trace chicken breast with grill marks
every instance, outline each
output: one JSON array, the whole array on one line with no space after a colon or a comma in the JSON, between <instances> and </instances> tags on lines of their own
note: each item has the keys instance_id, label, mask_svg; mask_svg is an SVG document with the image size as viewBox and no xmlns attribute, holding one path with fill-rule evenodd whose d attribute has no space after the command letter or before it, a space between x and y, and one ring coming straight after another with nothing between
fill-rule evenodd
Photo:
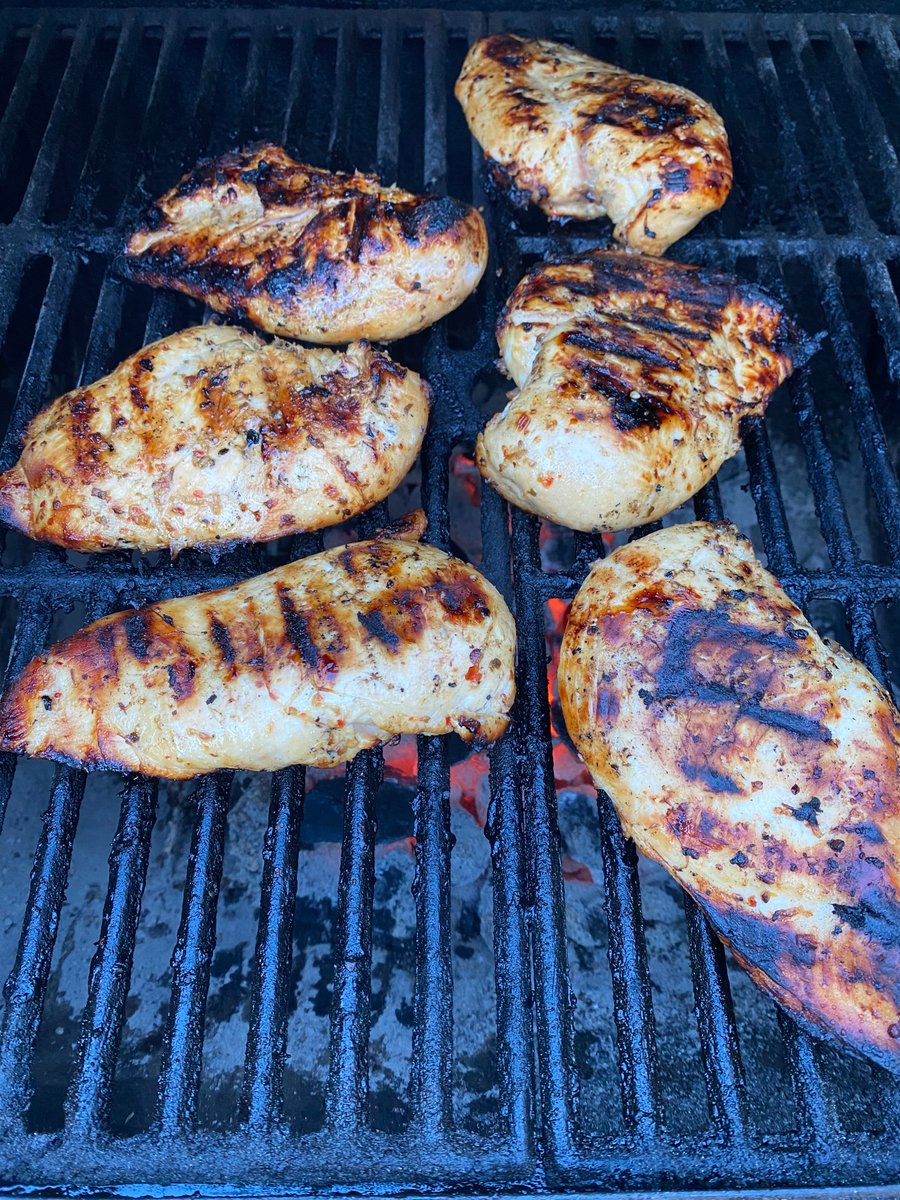
<instances>
[{"instance_id":1,"label":"chicken breast with grill marks","mask_svg":"<svg viewBox=\"0 0 900 1200\"><path fill-rule=\"evenodd\" d=\"M506 408L491 419L477 441L476 460L481 472L506 499L522 508L575 530L616 531L659 519L694 495L740 447L742 420L763 413L772 393L815 343L801 343L780 305L758 288L728 276L690 266L619 252L596 251L579 258L537 266L519 283L501 315L497 334L504 367L518 386Z\"/></svg>"},{"instance_id":2,"label":"chicken breast with grill marks","mask_svg":"<svg viewBox=\"0 0 900 1200\"><path fill-rule=\"evenodd\" d=\"M233 317L245 318L268 332L318 343L341 343L356 339L393 340L418 332L456 308L476 287L484 271L488 252L485 226L477 210L449 197L417 196L366 175L334 173L296 162L280 147L269 145L202 162L146 212L144 227L132 235L127 248L129 271L138 280L184 292Z\"/></svg>"},{"instance_id":3,"label":"chicken breast with grill marks","mask_svg":"<svg viewBox=\"0 0 900 1200\"><path fill-rule=\"evenodd\" d=\"M666 528L621 548L595 566L573 603L560 654L559 685L565 723L598 788L608 791L627 833L644 853L661 863L700 905L719 935L757 983L810 1030L830 1035L893 1072L900 1068L900 719L884 688L841 647L821 639L733 526L701 523Z\"/></svg>"},{"instance_id":4,"label":"chicken breast with grill marks","mask_svg":"<svg viewBox=\"0 0 900 1200\"><path fill-rule=\"evenodd\" d=\"M164 602L102 618L32 661L8 690L0 705L0 747L86 767L133 771L169 778L186 778L224 768L275 770L292 764L333 765L400 734L459 734L466 740L492 741L503 733L514 694L515 627L501 595L472 567L430 546L386 536L314 555L226 590Z\"/></svg>"},{"instance_id":5,"label":"chicken breast with grill marks","mask_svg":"<svg viewBox=\"0 0 900 1200\"><path fill-rule=\"evenodd\" d=\"M268 342L234 327L208 325L176 333L136 352L107 377L58 398L30 422L19 463L0 476L0 517L33 538L88 552L120 548L148 551L242 541L263 541L340 522L387 498L411 467L423 440L430 398L424 381L363 342L351 345L344 353Z\"/></svg>"},{"instance_id":6,"label":"chicken breast with grill marks","mask_svg":"<svg viewBox=\"0 0 900 1200\"><path fill-rule=\"evenodd\" d=\"M685 88L629 72L557 43L494 33L471 46L455 88L472 133L484 150L490 172L515 206L538 205L549 217L590 219L607 216L614 222L613 238L632 249L657 256L725 202L732 184L732 163L723 122L712 106Z\"/></svg>"}]
</instances>

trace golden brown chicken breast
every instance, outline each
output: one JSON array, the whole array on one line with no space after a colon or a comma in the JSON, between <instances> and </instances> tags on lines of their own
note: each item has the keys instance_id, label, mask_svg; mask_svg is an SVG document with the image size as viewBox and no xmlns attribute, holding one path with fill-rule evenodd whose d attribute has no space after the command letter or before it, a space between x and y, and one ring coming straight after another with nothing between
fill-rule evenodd
<instances>
[{"instance_id":1,"label":"golden brown chicken breast","mask_svg":"<svg viewBox=\"0 0 900 1200\"><path fill-rule=\"evenodd\" d=\"M779 304L759 289L731 277L690 266L625 253L596 251L577 259L537 266L518 284L501 316L497 336L505 368L518 386L506 408L490 420L477 442L476 461L483 475L513 504L573 529L615 531L658 519L693 496L739 448L741 420L763 412L774 389L790 374L799 355L807 355Z\"/></svg>"},{"instance_id":2,"label":"golden brown chicken breast","mask_svg":"<svg viewBox=\"0 0 900 1200\"><path fill-rule=\"evenodd\" d=\"M19 463L0 476L0 517L33 538L84 551L124 548L145 551L241 541L262 541L339 522L388 497L409 470L420 448L428 418L429 396L424 381L363 342L342 352L266 342L237 328L209 325L174 334L138 351L104 379L58 398L31 421Z\"/></svg>"},{"instance_id":3,"label":"golden brown chicken breast","mask_svg":"<svg viewBox=\"0 0 900 1200\"><path fill-rule=\"evenodd\" d=\"M565 722L598 787L607 790L627 831L644 853L660 862L697 901L720 936L757 983L807 1027L831 1035L890 1070L900 1071L900 777L900 719L886 692L863 666L837 645L822 641L774 578L756 561L750 543L727 524L696 523L664 529L619 549L595 566L573 604L561 651L559 685Z\"/></svg>"},{"instance_id":4,"label":"golden brown chicken breast","mask_svg":"<svg viewBox=\"0 0 900 1200\"><path fill-rule=\"evenodd\" d=\"M515 206L537 205L550 217L589 219L607 216L614 222L613 238L632 249L657 256L725 202L732 184L732 163L722 119L708 103L686 89L626 71L554 42L494 33L471 46L455 88L473 136L483 148L492 175Z\"/></svg>"},{"instance_id":5,"label":"golden brown chicken breast","mask_svg":"<svg viewBox=\"0 0 900 1200\"><path fill-rule=\"evenodd\" d=\"M503 733L514 694L515 627L501 595L473 568L430 546L386 536L317 554L225 590L165 602L103 618L55 646L27 666L0 703L0 747L86 767L133 771L170 778L186 778L220 769L275 770L292 764L333 765L400 734L459 734L466 740L492 741Z\"/></svg>"},{"instance_id":6,"label":"golden brown chicken breast","mask_svg":"<svg viewBox=\"0 0 900 1200\"><path fill-rule=\"evenodd\" d=\"M269 332L319 343L341 343L356 339L392 340L418 332L456 308L476 288L486 265L488 248L484 224L477 210L448 197L416 196L366 175L333 173L296 162L280 147L269 145L202 162L147 211L144 226L131 237L127 249L130 274L144 282L185 292L223 313L248 320Z\"/></svg>"}]
</instances>

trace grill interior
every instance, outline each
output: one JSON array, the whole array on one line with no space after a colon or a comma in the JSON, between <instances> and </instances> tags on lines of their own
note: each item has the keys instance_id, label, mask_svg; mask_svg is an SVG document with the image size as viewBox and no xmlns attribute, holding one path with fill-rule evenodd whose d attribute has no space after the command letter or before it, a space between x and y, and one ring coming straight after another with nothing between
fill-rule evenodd
<instances>
[{"instance_id":1,"label":"grill interior","mask_svg":"<svg viewBox=\"0 0 900 1200\"><path fill-rule=\"evenodd\" d=\"M897 439L900 60L893 22L885 17L560 14L131 11L7 10L0 18L0 290L2 467L12 463L25 422L50 397L104 373L145 342L202 319L199 304L123 281L114 261L143 201L168 187L197 157L261 138L280 140L307 162L372 170L415 191L430 186L484 206L493 256L479 293L443 324L391 351L429 377L437 397L420 469L391 501L390 514L423 503L435 544L463 548L516 607L520 644L515 722L483 777L457 744L433 739L361 755L346 771L210 777L193 787L155 784L1 757L0 974L9 973L0 1038L0 1190L73 1185L91 1192L317 1191L722 1189L886 1185L900 1175L895 1133L900 1090L887 1074L804 1035L726 957L696 909L664 872L635 857L607 800L557 773L547 666L561 611L604 546L600 538L548 532L473 483L463 457L504 390L493 370L495 313L527 265L543 256L604 243L607 225L552 227L535 215L516 221L483 190L478 154L451 91L468 43L491 27L558 37L620 64L693 87L725 116L737 173L731 201L674 248L674 257L733 270L780 293L807 331L827 330L825 346L747 433L745 449L677 519L729 517L741 527L822 633L842 641L888 683L900 646L891 606L900 597ZM0 563L0 649L14 673L50 639L108 610L227 584L321 547L315 536L209 556L68 556L8 534ZM371 533L390 516L383 505L339 536Z\"/></svg>"}]
</instances>

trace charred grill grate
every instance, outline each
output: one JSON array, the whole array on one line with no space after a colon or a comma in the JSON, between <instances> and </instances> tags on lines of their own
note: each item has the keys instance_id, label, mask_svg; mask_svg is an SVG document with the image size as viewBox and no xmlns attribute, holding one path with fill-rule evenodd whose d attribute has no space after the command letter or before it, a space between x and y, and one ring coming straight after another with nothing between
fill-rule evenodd
<instances>
[{"instance_id":1,"label":"charred grill grate","mask_svg":"<svg viewBox=\"0 0 900 1200\"><path fill-rule=\"evenodd\" d=\"M298 1063L296 1014L307 976L293 973L306 944L298 884L322 857L302 768L272 778L262 843L244 841L241 781L212 776L188 795L141 780L125 783L115 829L98 815L119 782L2 758L0 810L5 816L1 956L9 971L0 1041L1 1190L68 1185L96 1191L231 1192L691 1188L888 1185L900 1175L895 1129L900 1091L886 1074L811 1041L732 969L696 908L636 857L606 799L593 803L554 781L544 603L572 597L602 542L579 536L565 540L565 565L547 571L539 524L484 490L479 499L483 570L515 602L521 642L515 730L491 754L484 909L495 972L488 1017L460 1006L478 994L466 970L459 909L450 792L452 746L420 739L417 787L403 832L414 837L414 935L391 950L377 824L387 811L380 753L363 754L346 772L334 836L336 892L322 1010L331 1033L312 1064ZM126 351L199 317L198 305L123 282L113 262L142 197L158 192L199 156L262 137L284 140L310 162L375 169L409 187L434 186L486 206L493 260L478 296L431 333L397 349L401 362L422 363L438 397L423 456L421 492L434 542L450 547L451 452L471 443L486 410L476 396L490 390L494 315L527 263L547 254L594 245L604 232L551 229L529 217L517 225L483 193L477 156L450 92L468 42L491 26L556 35L623 64L695 87L722 111L734 145L738 180L729 206L674 249L676 256L737 270L781 291L807 330L828 329L827 346L747 437L746 452L695 501L700 516L735 518L823 631L844 639L883 680L900 645L886 611L900 596L900 515L892 405L900 369L898 108L900 61L893 22L873 17L558 15L531 18L425 13L7 11L0 19L0 171L0 332L4 336L5 467L30 416L50 396L110 369ZM224 585L316 547L314 538L207 558L70 557L8 536L0 566L10 672L36 654L73 604L80 619L132 603ZM402 1012L404 1073L393 1110L377 1112L368 1077L383 1050L373 1045L373 945L407 956L414 987ZM213 1058L211 1002L224 994L215 925L245 905L255 923L233 1013L244 1061L235 1076ZM128 1035L142 997L132 969L160 926L168 938L158 976L168 996L140 1045ZM160 919L154 880L189 842L174 931ZM108 878L92 901L75 905L70 877L111 836ZM120 1078L124 1058L159 1091L133 1134ZM477 1018L488 1060L481 1085L458 1046ZM604 884L565 881L565 864L580 845ZM286 1093L286 1071L321 1088L314 1115ZM240 853L252 857L253 895L229 897ZM82 999L71 1025L54 1029L66 985ZM384 520L383 509L360 522L365 533Z\"/></svg>"}]
</instances>

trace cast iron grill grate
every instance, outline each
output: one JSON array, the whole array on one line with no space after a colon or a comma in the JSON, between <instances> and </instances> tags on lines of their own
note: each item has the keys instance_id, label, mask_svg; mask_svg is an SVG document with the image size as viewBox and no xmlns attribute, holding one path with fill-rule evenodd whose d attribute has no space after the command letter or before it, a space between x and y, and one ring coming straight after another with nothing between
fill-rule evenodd
<instances>
[{"instance_id":1,"label":"cast iron grill grate","mask_svg":"<svg viewBox=\"0 0 900 1200\"><path fill-rule=\"evenodd\" d=\"M399 902L376 827L390 817L381 753L363 754L346 772L333 838L309 835L313 797L299 768L270 779L267 821L245 782L218 775L188 793L130 779L112 809L119 781L2 758L0 808L5 815L1 957L9 971L0 1041L1 1189L63 1185L96 1191L232 1192L691 1188L886 1185L900 1176L894 1133L900 1093L887 1074L811 1041L731 968L695 907L636 857L609 806L555 781L548 694L545 602L571 599L601 541L565 538L564 565L549 571L538 522L480 494L481 569L515 602L521 643L514 731L492 752L482 910L462 905L451 791L451 745L420 739L417 792L402 814L414 883L406 941L392 942L384 911ZM516 15L316 12L8 10L0 19L0 171L0 298L6 467L29 416L52 395L108 371L125 352L200 317L199 305L124 282L113 261L140 205L200 155L271 137L313 162L375 169L409 187L433 186L486 206L493 260L478 296L439 328L396 349L399 360L424 367L438 397L422 460L421 495L432 541L449 548L453 449L470 446L487 410L477 397L492 390L493 318L528 262L600 242L605 230L551 228L531 216L517 224L483 192L478 157L450 91L468 43L491 26L555 35L624 65L694 86L722 111L735 149L737 181L730 204L674 249L677 257L734 269L780 291L807 330L828 330L827 345L746 438L746 450L695 502L697 514L735 519L823 631L844 639L883 680L900 645L886 611L900 596L900 513L892 407L900 366L898 117L900 62L893 21L877 17ZM2 645L15 672L68 620L226 584L316 548L315 537L209 557L70 556L8 536L0 566L0 588L11 614ZM309 964L300 885L329 857L333 867L322 997L303 1010ZM407 959L412 987L399 1006L400 1052L371 1037L384 992L372 989L386 950ZM244 907L252 932L238 972L223 961L223 928ZM155 980L167 997L134 1039L146 985L154 937L165 942ZM386 1058L404 1063L392 1106L378 1108L368 1079ZM484 912L494 980L480 979L464 924ZM81 905L71 895L107 835L109 878ZM311 1063L298 1063L298 1015L330 1027ZM175 930L159 917L167 855L178 861ZM130 1129L128 1073L159 1093ZM218 1028L230 1020L244 1059L235 1071L221 1058ZM481 1066L460 1051L473 1021L485 1050ZM288 1073L316 1095L306 1109L286 1086ZM587 874L565 880L565 865L580 846ZM82 1005L57 1029L65 991ZM385 520L384 507L359 522L364 534ZM236 888L241 857L254 892Z\"/></svg>"}]
</instances>

